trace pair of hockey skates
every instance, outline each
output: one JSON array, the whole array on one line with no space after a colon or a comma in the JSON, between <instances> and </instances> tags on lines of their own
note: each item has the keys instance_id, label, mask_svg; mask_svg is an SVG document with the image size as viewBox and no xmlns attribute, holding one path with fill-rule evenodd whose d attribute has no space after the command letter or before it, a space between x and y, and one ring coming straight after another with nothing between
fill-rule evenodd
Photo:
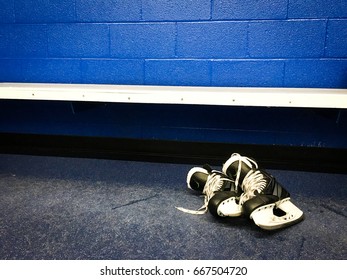
<instances>
[{"instance_id":1,"label":"pair of hockey skates","mask_svg":"<svg viewBox=\"0 0 347 280\"><path fill-rule=\"evenodd\" d=\"M289 226L299 222L303 219L303 212L290 201L290 195L287 190L282 187L273 176L258 168L258 164L253 159L234 153L223 165L222 171L212 170L207 164L203 167L194 167L188 172L187 179L187 187L204 195L204 205L196 211L178 207L177 208L182 211L193 214L203 214L208 211L213 215L219 217L237 217L244 215L253 220L256 225L265 230L274 230Z\"/></svg>"}]
</instances>

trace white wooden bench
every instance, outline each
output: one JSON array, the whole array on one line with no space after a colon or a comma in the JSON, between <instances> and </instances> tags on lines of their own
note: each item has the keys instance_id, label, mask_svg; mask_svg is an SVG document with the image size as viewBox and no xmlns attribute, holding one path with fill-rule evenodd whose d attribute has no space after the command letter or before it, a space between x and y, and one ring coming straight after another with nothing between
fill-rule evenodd
<instances>
[{"instance_id":1,"label":"white wooden bench","mask_svg":"<svg viewBox=\"0 0 347 280\"><path fill-rule=\"evenodd\" d=\"M338 108L343 109L347 108L347 89L292 88L272 88L228 87L194 87L172 86L105 85L85 84L58 84L36 83L0 83L0 99L39 100L74 101L110 102L131 103L170 104L213 105L242 106L279 107L334 108Z\"/></svg>"}]
</instances>

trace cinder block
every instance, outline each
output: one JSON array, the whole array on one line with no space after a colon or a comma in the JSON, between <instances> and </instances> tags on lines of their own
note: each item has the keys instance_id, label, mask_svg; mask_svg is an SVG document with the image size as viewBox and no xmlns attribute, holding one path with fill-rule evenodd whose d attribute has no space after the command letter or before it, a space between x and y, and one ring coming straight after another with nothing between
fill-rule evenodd
<instances>
[{"instance_id":1,"label":"cinder block","mask_svg":"<svg viewBox=\"0 0 347 280\"><path fill-rule=\"evenodd\" d=\"M109 27L105 24L57 24L49 26L48 31L48 51L50 57L69 57L73 58L78 57L105 57L109 56Z\"/></svg>"},{"instance_id":2,"label":"cinder block","mask_svg":"<svg viewBox=\"0 0 347 280\"><path fill-rule=\"evenodd\" d=\"M142 16L143 20L159 21L162 20L201 20L210 18L210 0L174 0L176 1L168 0L142 0Z\"/></svg>"},{"instance_id":3,"label":"cinder block","mask_svg":"<svg viewBox=\"0 0 347 280\"><path fill-rule=\"evenodd\" d=\"M25 23L35 23L58 22L71 22L75 20L75 6L74 1L68 0L39 0L41 1L33 0L15 0L15 8L16 22Z\"/></svg>"},{"instance_id":4,"label":"cinder block","mask_svg":"<svg viewBox=\"0 0 347 280\"><path fill-rule=\"evenodd\" d=\"M206 86L210 85L210 77L209 62L205 60L148 60L145 64L145 84L156 85L199 86Z\"/></svg>"},{"instance_id":5,"label":"cinder block","mask_svg":"<svg viewBox=\"0 0 347 280\"><path fill-rule=\"evenodd\" d=\"M223 61L212 61L212 86L234 86L245 87L243 86L252 87L279 87L283 86L284 64L283 60L237 60L227 61L221 60Z\"/></svg>"},{"instance_id":6,"label":"cinder block","mask_svg":"<svg viewBox=\"0 0 347 280\"><path fill-rule=\"evenodd\" d=\"M317 60L292 60L286 61L284 87L301 87L324 88L347 88L347 59L327 59Z\"/></svg>"},{"instance_id":7,"label":"cinder block","mask_svg":"<svg viewBox=\"0 0 347 280\"><path fill-rule=\"evenodd\" d=\"M347 1L343 0L338 0L340 1L334 0L289 0L288 7L288 18L334 18L347 17Z\"/></svg>"},{"instance_id":8,"label":"cinder block","mask_svg":"<svg viewBox=\"0 0 347 280\"><path fill-rule=\"evenodd\" d=\"M292 20L290 21L265 21L251 22L249 26L249 52L251 57L258 58L270 58L321 57L324 55L324 47L326 24L325 20Z\"/></svg>"},{"instance_id":9,"label":"cinder block","mask_svg":"<svg viewBox=\"0 0 347 280\"><path fill-rule=\"evenodd\" d=\"M19 82L23 81L22 69L21 64L22 59L0 59L0 82Z\"/></svg>"},{"instance_id":10,"label":"cinder block","mask_svg":"<svg viewBox=\"0 0 347 280\"><path fill-rule=\"evenodd\" d=\"M287 15L287 0L259 0L257 1L251 0L235 1L225 0L215 0L213 2L212 19L286 19Z\"/></svg>"},{"instance_id":11,"label":"cinder block","mask_svg":"<svg viewBox=\"0 0 347 280\"><path fill-rule=\"evenodd\" d=\"M191 58L238 58L247 56L247 30L248 22L205 22L203 23L177 23L177 53L178 57Z\"/></svg>"},{"instance_id":12,"label":"cinder block","mask_svg":"<svg viewBox=\"0 0 347 280\"><path fill-rule=\"evenodd\" d=\"M0 13L0 23L13 23L15 19L14 10L14 0L0 0L0 8L1 6Z\"/></svg>"},{"instance_id":13,"label":"cinder block","mask_svg":"<svg viewBox=\"0 0 347 280\"><path fill-rule=\"evenodd\" d=\"M31 57L47 57L47 33L46 26L42 25L25 25L5 24L0 26L0 57L5 58L11 58L18 57L22 58Z\"/></svg>"},{"instance_id":14,"label":"cinder block","mask_svg":"<svg viewBox=\"0 0 347 280\"><path fill-rule=\"evenodd\" d=\"M99 59L95 60L87 59L83 59L81 62L82 82L85 83L108 84L143 84L144 80L144 73L144 60L130 60L122 59L124 60L113 59L115 60L107 59Z\"/></svg>"},{"instance_id":15,"label":"cinder block","mask_svg":"<svg viewBox=\"0 0 347 280\"><path fill-rule=\"evenodd\" d=\"M347 20L329 20L328 23L327 31L326 48L326 56L329 57L347 57Z\"/></svg>"},{"instance_id":16,"label":"cinder block","mask_svg":"<svg viewBox=\"0 0 347 280\"><path fill-rule=\"evenodd\" d=\"M149 23L139 24L115 24L110 26L111 54L112 57L123 58L170 58L175 56L175 23Z\"/></svg>"},{"instance_id":17,"label":"cinder block","mask_svg":"<svg viewBox=\"0 0 347 280\"><path fill-rule=\"evenodd\" d=\"M80 74L80 63L78 59L67 59L69 60L61 59L30 59L22 61L23 82L31 82L54 83L81 83Z\"/></svg>"},{"instance_id":18,"label":"cinder block","mask_svg":"<svg viewBox=\"0 0 347 280\"><path fill-rule=\"evenodd\" d=\"M141 0L76 0L76 7L77 21L82 22L108 22L131 21L137 21L141 20Z\"/></svg>"}]
</instances>

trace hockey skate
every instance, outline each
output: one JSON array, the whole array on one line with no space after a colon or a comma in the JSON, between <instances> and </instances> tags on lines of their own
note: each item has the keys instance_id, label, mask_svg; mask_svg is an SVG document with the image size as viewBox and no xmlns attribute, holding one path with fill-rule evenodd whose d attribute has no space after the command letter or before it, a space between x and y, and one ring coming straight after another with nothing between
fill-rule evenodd
<instances>
[{"instance_id":1,"label":"hockey skate","mask_svg":"<svg viewBox=\"0 0 347 280\"><path fill-rule=\"evenodd\" d=\"M291 202L289 192L278 183L276 179L265 171L257 168L258 166L256 162L246 157L243 157L238 154L233 154L229 160L223 165L223 172L232 178L235 177L241 185L243 192L240 198L240 205L242 205L242 211L244 215L248 216L254 221L257 226L266 230L274 230L289 226L299 222L303 219L303 212Z\"/></svg>"},{"instance_id":2,"label":"hockey skate","mask_svg":"<svg viewBox=\"0 0 347 280\"><path fill-rule=\"evenodd\" d=\"M204 205L197 210L191 210L180 207L175 207L184 212L192 214L203 214L209 211L213 216L223 217L227 216L232 217L240 216L242 212L242 209L238 202L241 192L237 190L233 181L220 171L212 170L210 166L206 165L203 167L195 167L190 170L187 175L187 184L188 188L201 193L204 197Z\"/></svg>"}]
</instances>

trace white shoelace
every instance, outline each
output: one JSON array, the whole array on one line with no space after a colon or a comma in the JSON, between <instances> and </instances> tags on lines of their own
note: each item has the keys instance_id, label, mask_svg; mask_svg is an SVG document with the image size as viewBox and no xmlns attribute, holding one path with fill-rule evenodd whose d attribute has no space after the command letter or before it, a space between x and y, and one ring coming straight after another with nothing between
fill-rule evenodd
<instances>
[{"instance_id":1,"label":"white shoelace","mask_svg":"<svg viewBox=\"0 0 347 280\"><path fill-rule=\"evenodd\" d=\"M203 206L196 210L191 210L181 207L176 207L177 209L186 213L195 214L205 214L208 210L208 201L212 198L216 191L219 191L222 187L225 181L232 181L231 179L222 177L218 172L209 175L204 188L203 193L205 197ZM245 177L242 186L244 192L239 199L243 198L243 202L251 198L251 190L253 182L259 180L261 181L259 176L255 176L252 169ZM242 164L248 161L251 165L253 164L255 168L258 168L258 164L252 159L245 156L241 156L241 155L237 153L233 153L230 157L236 157L239 162L238 164L238 168L236 176L235 183L237 189L241 173L241 168ZM266 185L266 181L264 181L263 189ZM250 190L246 192L244 188L248 189ZM245 181L246 179L247 186L245 187ZM249 181L247 184L247 180Z\"/></svg>"},{"instance_id":2,"label":"white shoelace","mask_svg":"<svg viewBox=\"0 0 347 280\"><path fill-rule=\"evenodd\" d=\"M240 205L241 205L245 202L253 197L258 193L259 193L264 190L267 184L267 182L263 174L258 170L254 171L250 171L246 176L243 181L242 186L243 192L241 196L240 197Z\"/></svg>"},{"instance_id":3,"label":"white shoelace","mask_svg":"<svg viewBox=\"0 0 347 280\"><path fill-rule=\"evenodd\" d=\"M204 198L204 203L202 207L201 207L197 210L191 210L180 207L176 207L177 209L186 213L193 214L205 214L208 210L208 203L211 198L212 198L216 191L219 191L222 187L225 181L231 181L230 179L222 177L220 174L216 173L212 173L208 178L206 182L205 186L203 190Z\"/></svg>"},{"instance_id":4,"label":"white shoelace","mask_svg":"<svg viewBox=\"0 0 347 280\"><path fill-rule=\"evenodd\" d=\"M237 175L236 173L235 185L237 189L238 187L239 181L241 173L242 168L241 170L242 163L245 163L247 161L251 163L252 164L254 164L255 168L258 168L258 164L252 159L241 155L237 153L234 153L230 156L232 157L236 157L239 163L238 166ZM246 177L248 175L247 173Z\"/></svg>"}]
</instances>

